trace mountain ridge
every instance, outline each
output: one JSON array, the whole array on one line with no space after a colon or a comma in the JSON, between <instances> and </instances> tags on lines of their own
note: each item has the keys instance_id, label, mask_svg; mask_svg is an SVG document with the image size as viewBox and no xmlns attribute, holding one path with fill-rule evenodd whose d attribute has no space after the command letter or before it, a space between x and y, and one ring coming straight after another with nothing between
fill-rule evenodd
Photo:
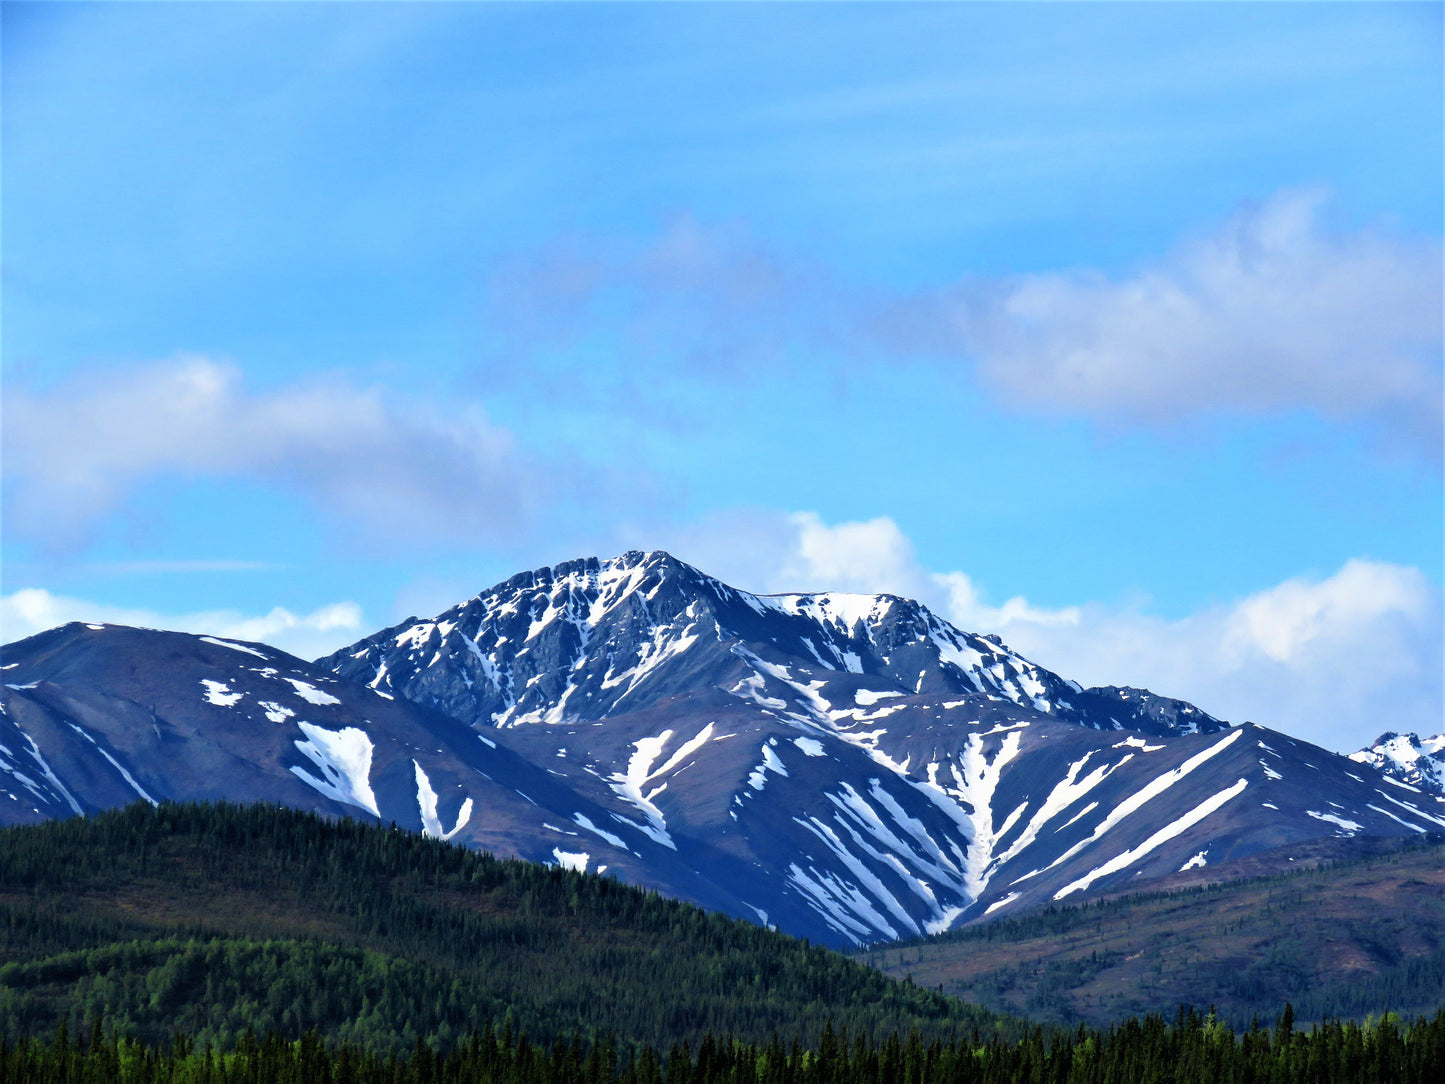
<instances>
[{"instance_id":1,"label":"mountain ridge","mask_svg":"<svg viewBox=\"0 0 1445 1084\"><path fill-rule=\"evenodd\" d=\"M883 691L939 692L996 697L1098 728L1151 730L1151 721L1198 715L1184 730L1222 730L1228 725L1190 705L1137 689L1105 687L1086 690L1011 652L997 635L963 633L916 601L896 595L819 592L760 595L728 586L662 551L631 551L614 559L582 558L516 575L427 621L412 617L316 661L344 677L438 707L471 722L562 721L570 707L577 717L598 718L641 707L678 687L677 682L651 681L660 688L637 697L638 682L697 645L698 628L709 619L721 642L724 618L735 641L750 644L749 634L820 667L883 679L894 686ZM600 674L592 672L601 662L590 654L598 628L626 639L630 633L633 667L617 676L610 653ZM635 635L644 620L650 629L682 625L679 635L664 644ZM466 690L443 687L443 660L455 668ZM523 648L506 659L502 650L523 631L523 606L528 600ZM1090 700L1093 714L1073 707L1077 696ZM632 678L620 695L605 695L628 676ZM746 665L730 667L740 681L749 678ZM653 604L663 609L666 622L654 623ZM581 669L583 682L558 683ZM513 667L530 654L519 674ZM772 632L760 633L771 617Z\"/></svg>"},{"instance_id":2,"label":"mountain ridge","mask_svg":"<svg viewBox=\"0 0 1445 1084\"><path fill-rule=\"evenodd\" d=\"M431 619L400 622L310 665L264 645L108 626L72 625L6 647L0 818L63 816L135 798L259 798L323 811L390 820L495 853L596 871L838 946L910 937L1213 864L1304 838L1422 834L1445 826L1445 797L1252 723L1234 728L1190 704L1126 686L1087 690L1007 649L998 638L959 631L911 599L823 592L760 596L731 587L664 553L633 551L613 559L586 558L516 575Z\"/></svg>"}]
</instances>

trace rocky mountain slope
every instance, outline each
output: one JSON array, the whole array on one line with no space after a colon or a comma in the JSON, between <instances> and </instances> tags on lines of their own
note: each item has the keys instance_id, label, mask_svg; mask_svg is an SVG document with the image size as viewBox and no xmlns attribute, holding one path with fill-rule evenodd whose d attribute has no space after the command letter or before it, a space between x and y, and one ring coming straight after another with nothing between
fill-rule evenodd
<instances>
[{"instance_id":1,"label":"rocky mountain slope","mask_svg":"<svg viewBox=\"0 0 1445 1084\"><path fill-rule=\"evenodd\" d=\"M1105 1027L1131 1014L1171 1015L1180 1004L1211 1006L1232 1027L1244 1031L1254 1017L1265 1020L1290 1000L1298 1023L1367 1018L1389 1009L1408 1017L1438 1011L1445 986L1445 843L1395 838L1354 842L1323 840L1295 844L1250 856L1275 863L1275 872L1166 892L1153 892L1004 919L912 943L864 950L857 956L893 975L999 1010L1025 1013L1029 1019Z\"/></svg>"},{"instance_id":2,"label":"rocky mountain slope","mask_svg":"<svg viewBox=\"0 0 1445 1084\"><path fill-rule=\"evenodd\" d=\"M231 797L379 818L490 851L600 872L837 946L909 937L1244 856L1283 843L1322 836L1415 835L1445 829L1445 797L1260 726L1231 727L1194 706L1131 688L1084 689L1012 652L996 639L964 632L902 597L835 594L758 596L725 585L664 553L632 553L610 561L587 559L519 575L430 620L409 620L310 665L264 646L106 626L68 626L5 648L6 715L0 721L1 817L13 821L74 814L132 799Z\"/></svg>"}]
</instances>

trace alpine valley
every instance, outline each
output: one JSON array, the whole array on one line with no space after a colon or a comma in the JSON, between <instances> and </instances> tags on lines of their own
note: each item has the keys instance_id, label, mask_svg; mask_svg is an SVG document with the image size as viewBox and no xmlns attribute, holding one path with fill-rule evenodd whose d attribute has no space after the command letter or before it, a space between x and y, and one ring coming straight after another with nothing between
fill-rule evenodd
<instances>
[{"instance_id":1,"label":"alpine valley","mask_svg":"<svg viewBox=\"0 0 1445 1084\"><path fill-rule=\"evenodd\" d=\"M613 560L583 559L518 575L429 620L410 619L311 664L263 644L109 625L69 624L3 647L0 824L26 824L159 799L258 802L391 823L494 853L599 873L840 948L922 936L993 918L1145 887L1185 871L1226 870L1318 840L1425 836L1445 830L1439 739L1389 734L1351 759L1251 723L1233 726L1192 705L1136 688L1084 688L1012 652L996 637L963 632L907 598L833 593L760 596L728 586L662 552L630 552Z\"/></svg>"}]
</instances>

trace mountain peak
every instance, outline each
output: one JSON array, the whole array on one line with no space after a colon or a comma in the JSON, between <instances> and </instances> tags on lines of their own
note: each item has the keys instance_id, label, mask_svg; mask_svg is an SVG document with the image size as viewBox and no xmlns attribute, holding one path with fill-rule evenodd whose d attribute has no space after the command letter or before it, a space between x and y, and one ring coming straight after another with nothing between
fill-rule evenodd
<instances>
[{"instance_id":1,"label":"mountain peak","mask_svg":"<svg viewBox=\"0 0 1445 1084\"><path fill-rule=\"evenodd\" d=\"M1350 755L1351 760L1374 767L1393 779L1398 780L1412 787L1439 794L1445 794L1445 733L1421 739L1417 734L1386 731L1379 736L1373 744Z\"/></svg>"},{"instance_id":2,"label":"mountain peak","mask_svg":"<svg viewBox=\"0 0 1445 1084\"><path fill-rule=\"evenodd\" d=\"M479 726L600 719L637 711L682 695L766 706L804 724L831 727L853 718L861 697L929 696L956 707L969 698L998 705L987 710L1069 721L1099 729L1208 732L1227 726L1193 706L1137 690L1085 690L1008 649L1000 638L963 632L913 599L888 593L806 592L759 595L731 587L661 550L632 550L614 558L585 557L519 574L430 620L408 620L318 662L347 679L430 706Z\"/></svg>"}]
</instances>

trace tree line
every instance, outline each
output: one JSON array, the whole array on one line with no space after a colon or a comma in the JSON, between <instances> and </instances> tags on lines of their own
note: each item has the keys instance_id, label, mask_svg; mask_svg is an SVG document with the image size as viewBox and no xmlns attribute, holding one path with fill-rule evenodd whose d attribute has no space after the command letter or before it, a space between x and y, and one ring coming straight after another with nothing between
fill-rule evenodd
<instances>
[{"instance_id":1,"label":"tree line","mask_svg":"<svg viewBox=\"0 0 1445 1084\"><path fill-rule=\"evenodd\" d=\"M674 1043L665 1056L649 1045L621 1051L610 1033L535 1044L507 1023L499 1030L489 1025L444 1052L419 1041L408 1053L370 1051L345 1043L328 1044L313 1030L290 1042L273 1033L260 1040L248 1030L232 1048L201 1047L182 1034L156 1046L109 1033L96 1021L86 1039L73 1042L65 1024L52 1037L0 1044L0 1084L1437 1084L1445 1067L1445 1012L1404 1025L1390 1017L1364 1024L1330 1023L1296 1031L1289 1006L1271 1030L1256 1025L1239 1036L1210 1016L1182 1009L1172 1025L1156 1014L1106 1029L1047 1034L1040 1029L1018 1040L971 1037L927 1042L916 1032L881 1039L825 1028L808 1049L773 1038L764 1045L706 1033L695 1050L685 1041Z\"/></svg>"}]
</instances>

